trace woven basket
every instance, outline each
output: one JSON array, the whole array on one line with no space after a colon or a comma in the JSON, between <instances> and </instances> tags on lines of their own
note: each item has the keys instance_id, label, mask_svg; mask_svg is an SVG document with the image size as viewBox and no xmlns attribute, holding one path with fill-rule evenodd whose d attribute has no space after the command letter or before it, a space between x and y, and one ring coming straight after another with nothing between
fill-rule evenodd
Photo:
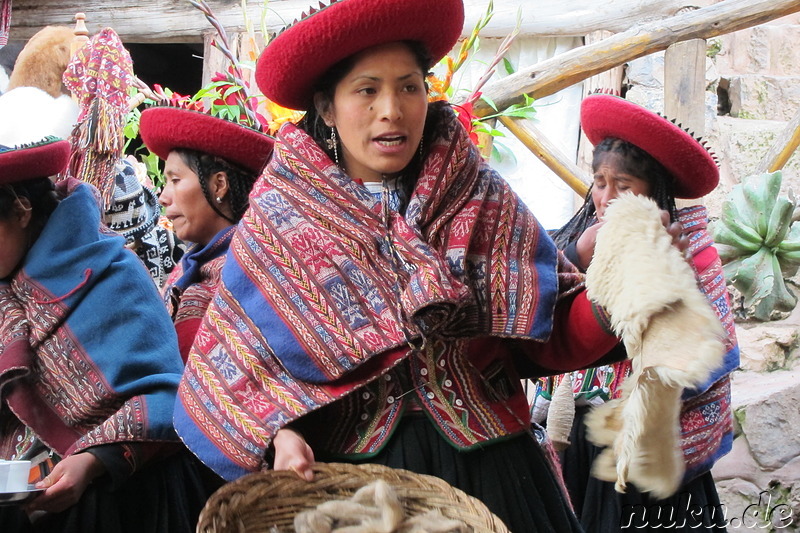
<instances>
[{"instance_id":1,"label":"woven basket","mask_svg":"<svg viewBox=\"0 0 800 533\"><path fill-rule=\"evenodd\" d=\"M356 465L333 463L318 463L313 467L315 474L314 482L306 482L290 471L267 471L247 475L220 488L210 497L200 515L197 533L267 533L275 525L281 533L293 531L294 516L304 510L311 509L326 501L349 498L360 488L380 478L393 487L401 501L407 516L417 515L436 508L446 517L460 520L472 528L475 533L509 533L508 528L480 501L438 478L373 464Z\"/></svg>"}]
</instances>

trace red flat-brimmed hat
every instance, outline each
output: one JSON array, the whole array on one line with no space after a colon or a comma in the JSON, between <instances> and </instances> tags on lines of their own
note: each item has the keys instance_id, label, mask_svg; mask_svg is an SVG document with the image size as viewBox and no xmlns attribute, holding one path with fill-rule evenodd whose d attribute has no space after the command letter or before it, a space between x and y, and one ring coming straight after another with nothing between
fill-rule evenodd
<instances>
[{"instance_id":1,"label":"red flat-brimmed hat","mask_svg":"<svg viewBox=\"0 0 800 533\"><path fill-rule=\"evenodd\" d=\"M675 178L675 189L674 194L676 198L694 199L704 196L713 190L719 182L719 169L713 157L700 141L679 126L662 116L617 96L605 94L593 94L584 98L581 107L581 126L590 142L595 145L610 137L618 138L633 144L648 153L666 168Z\"/></svg>"},{"instance_id":2,"label":"red flat-brimmed hat","mask_svg":"<svg viewBox=\"0 0 800 533\"><path fill-rule=\"evenodd\" d=\"M463 0L334 0L329 4L312 11L285 29L266 46L257 63L256 81L263 94L275 103L290 109L307 110L312 104L312 89L317 79L336 63L354 54L373 46L391 42L409 40L422 42L436 63L455 45L462 31L464 20Z\"/></svg>"},{"instance_id":3,"label":"red flat-brimmed hat","mask_svg":"<svg viewBox=\"0 0 800 533\"><path fill-rule=\"evenodd\" d=\"M0 185L6 185L34 179L51 177L63 171L66 167L69 160L70 150L70 142L54 137L47 137L38 142L12 147L7 147L0 145Z\"/></svg>"},{"instance_id":4,"label":"red flat-brimmed hat","mask_svg":"<svg viewBox=\"0 0 800 533\"><path fill-rule=\"evenodd\" d=\"M268 161L274 142L273 138L252 128L202 112L183 108L163 106L149 108L143 111L140 120L140 135L147 148L162 159L166 159L171 151L180 148L193 150L213 155L239 165L256 173L260 173Z\"/></svg>"}]
</instances>

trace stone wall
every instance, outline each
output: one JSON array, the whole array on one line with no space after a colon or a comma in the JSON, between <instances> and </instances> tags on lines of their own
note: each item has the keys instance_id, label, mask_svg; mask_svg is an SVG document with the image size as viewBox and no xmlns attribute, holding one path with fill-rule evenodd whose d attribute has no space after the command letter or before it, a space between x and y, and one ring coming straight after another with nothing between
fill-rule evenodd
<instances>
[{"instance_id":1,"label":"stone wall","mask_svg":"<svg viewBox=\"0 0 800 533\"><path fill-rule=\"evenodd\" d=\"M800 531L800 310L799 306L787 319L766 323L737 321L737 331L742 357L741 369L734 373L732 398L735 415L735 437L733 451L716 465L713 472L727 515L729 531ZM721 185L703 200L712 219L717 216L732 187L753 171L777 137L800 109L800 49L793 44L800 41L800 14L709 41L709 56L707 70L706 137L720 160ZM631 62L627 67L628 98L656 111L663 111L663 70L664 53L660 53ZM783 170L782 193L792 190L800 196L800 154L798 150ZM790 287L800 295L800 285L796 274Z\"/></svg>"}]
</instances>

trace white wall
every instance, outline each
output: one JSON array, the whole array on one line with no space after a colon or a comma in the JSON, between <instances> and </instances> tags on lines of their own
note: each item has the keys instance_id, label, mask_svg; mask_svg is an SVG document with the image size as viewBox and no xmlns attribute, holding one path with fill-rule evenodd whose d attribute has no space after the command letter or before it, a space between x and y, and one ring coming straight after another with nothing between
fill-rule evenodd
<instances>
[{"instance_id":1,"label":"white wall","mask_svg":"<svg viewBox=\"0 0 800 533\"><path fill-rule=\"evenodd\" d=\"M490 160L491 165L499 171L547 229L558 228L571 217L574 211L574 192L508 131L498 123L498 128L506 133L505 137L495 138L495 143L500 143L511 149L514 158L506 157L502 161ZM536 101L536 125L567 157L576 158L579 136L579 109L582 96L582 88L580 84L568 88L548 97ZM582 39L577 37L542 38L538 37L518 37L506 56L517 70L530 66L582 45ZM486 69L486 65L494 56L502 40L497 38L485 38L480 41L480 47L471 61L454 76L453 85L459 89L471 91ZM507 74L501 64L492 81Z\"/></svg>"}]
</instances>

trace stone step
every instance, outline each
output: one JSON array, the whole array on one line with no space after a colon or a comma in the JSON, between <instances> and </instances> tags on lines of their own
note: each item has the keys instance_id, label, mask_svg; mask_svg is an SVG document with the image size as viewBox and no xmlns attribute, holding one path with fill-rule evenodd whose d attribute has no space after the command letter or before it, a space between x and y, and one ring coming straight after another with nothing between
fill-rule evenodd
<instances>
[{"instance_id":1,"label":"stone step","mask_svg":"<svg viewBox=\"0 0 800 533\"><path fill-rule=\"evenodd\" d=\"M800 71L797 75L789 76L778 76L758 74L738 74L727 77L723 76L720 82L720 89L727 94L730 116L737 118L743 118L761 120L790 121L800 110Z\"/></svg>"},{"instance_id":2,"label":"stone step","mask_svg":"<svg viewBox=\"0 0 800 533\"><path fill-rule=\"evenodd\" d=\"M710 212L716 215L721 212L721 205L734 185L738 184L744 177L754 172L756 167L780 134L786 129L787 123L782 121L755 120L720 116L714 122L707 136L710 147L719 156L720 170L720 182L718 187L703 199ZM788 189L792 189L795 193L800 193L800 151L796 151L783 170L782 190L785 194Z\"/></svg>"}]
</instances>

